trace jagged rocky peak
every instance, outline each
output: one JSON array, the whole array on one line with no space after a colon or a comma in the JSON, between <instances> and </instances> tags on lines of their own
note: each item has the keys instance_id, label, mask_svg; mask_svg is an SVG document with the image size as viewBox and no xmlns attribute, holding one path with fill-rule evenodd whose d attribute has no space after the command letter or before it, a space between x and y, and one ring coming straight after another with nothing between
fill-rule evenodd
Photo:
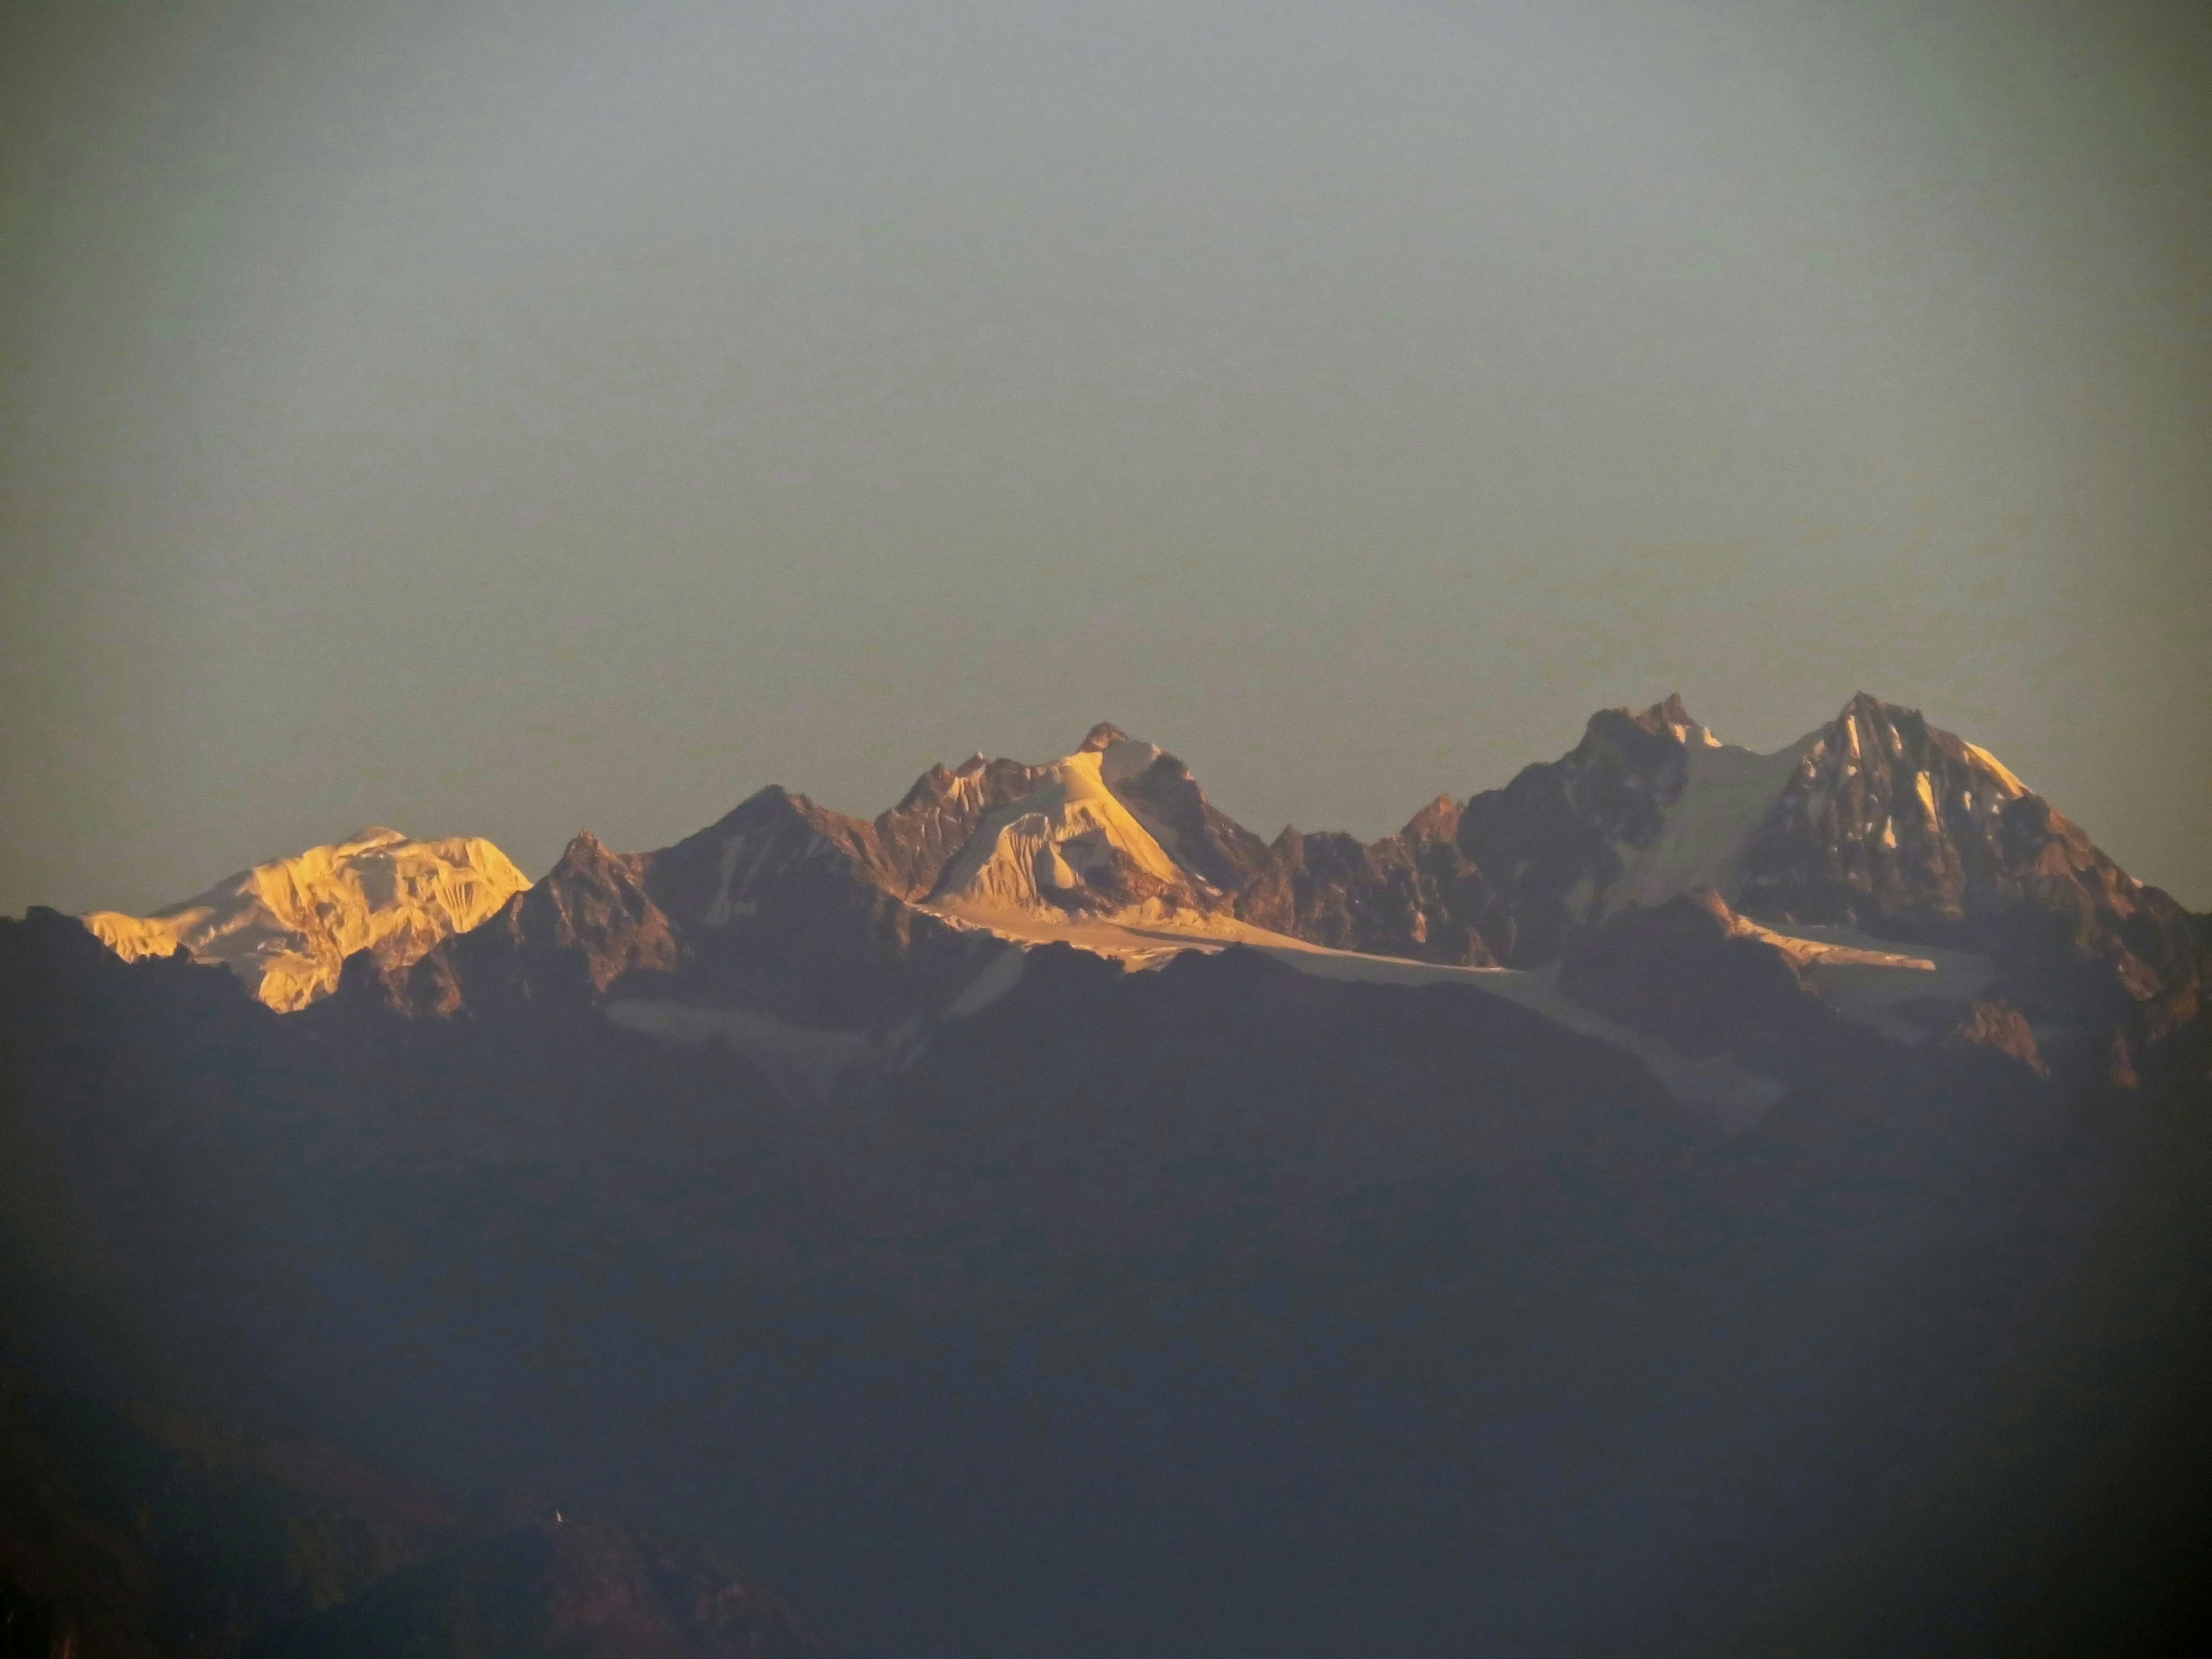
<instances>
[{"instance_id":1,"label":"jagged rocky peak","mask_svg":"<svg viewBox=\"0 0 2212 1659\"><path fill-rule=\"evenodd\" d=\"M1639 712L1626 706L1603 711L1593 717L1590 730L1594 731L1619 716L1650 736L1668 738L1678 744L1719 747L1720 740L1689 714L1680 693L1673 692L1662 701Z\"/></svg>"},{"instance_id":2,"label":"jagged rocky peak","mask_svg":"<svg viewBox=\"0 0 2212 1659\"><path fill-rule=\"evenodd\" d=\"M84 917L85 925L125 959L185 950L196 959L228 965L267 1006L289 1012L335 991L347 957L367 950L385 973L398 974L447 937L473 928L531 884L497 847L479 836L417 841L386 826L373 826L342 840L261 864L223 880L194 897L142 917L101 911Z\"/></svg>"},{"instance_id":3,"label":"jagged rocky peak","mask_svg":"<svg viewBox=\"0 0 2212 1659\"><path fill-rule=\"evenodd\" d=\"M1862 693L1808 743L1775 807L1742 857L1741 908L1780 921L1838 923L1992 953L2000 963L2006 997L2030 1014L2095 1006L2141 1040L2153 1042L2194 1017L2203 975L2189 915L2167 895L2133 878L1986 750L1928 724L1920 713Z\"/></svg>"},{"instance_id":4,"label":"jagged rocky peak","mask_svg":"<svg viewBox=\"0 0 2212 1659\"><path fill-rule=\"evenodd\" d=\"M1188 763L1152 744L1134 739L1104 723L1094 728L1085 744L1103 738L1101 775L1107 785L1180 867L1198 884L1224 895L1233 895L1265 866L1268 856L1266 842L1212 804Z\"/></svg>"},{"instance_id":5,"label":"jagged rocky peak","mask_svg":"<svg viewBox=\"0 0 2212 1659\"><path fill-rule=\"evenodd\" d=\"M645 889L652 855L615 853L588 830L573 837L550 871L532 888L510 898L496 914L477 928L441 942L401 975L386 973L379 993L383 1000L420 1012L449 1015L465 1006L484 1008L503 1003L587 998L632 969L671 971L682 954L675 928Z\"/></svg>"},{"instance_id":6,"label":"jagged rocky peak","mask_svg":"<svg viewBox=\"0 0 2212 1659\"><path fill-rule=\"evenodd\" d=\"M1577 748L1559 761L1529 767L1508 787L1462 803L1441 795L1414 815L1399 834L1364 846L1350 836L1285 834L1240 892L1237 914L1261 926L1339 947L1457 963L1540 965L1555 957L1571 927L1602 915L1632 850L1660 844L1672 811L1697 780L1752 757L1721 744L1687 710L1678 693L1641 710L1624 706L1593 714ZM1640 887L1656 897L1714 878L1707 866L1755 821L1765 798L1746 809L1732 781L1727 823L1717 830L1701 824L1686 868L1647 871Z\"/></svg>"},{"instance_id":7,"label":"jagged rocky peak","mask_svg":"<svg viewBox=\"0 0 2212 1659\"><path fill-rule=\"evenodd\" d=\"M672 847L625 854L580 833L534 889L484 842L416 842L385 827L254 870L153 918L93 916L88 925L125 956L186 949L235 967L272 1006L297 1008L349 976L386 1000L435 1012L659 996L823 1020L891 1020L975 978L979 938L1100 939L1100 921L1171 937L1243 937L1240 923L1333 949L1442 963L1543 968L1617 920L1698 891L1775 939L1823 923L1966 951L1998 963L1988 988L2036 1030L2067 1023L2142 1053L2195 1017L2204 948L2178 905L2131 879L1985 750L1931 726L1915 711L1859 694L1828 724L1769 755L1719 742L1675 694L1647 707L1599 710L1570 752L1463 802L1440 794L1382 839L1287 830L1271 847L1214 806L1181 758L1103 721L1061 759L1038 764L981 756L927 769L890 811L864 822L772 785ZM1693 903L1615 939L1621 949L1686 949L1701 925Z\"/></svg>"},{"instance_id":8,"label":"jagged rocky peak","mask_svg":"<svg viewBox=\"0 0 2212 1659\"><path fill-rule=\"evenodd\" d=\"M1455 842L1462 814L1462 805L1448 794L1441 794L1413 815L1400 834L1408 841Z\"/></svg>"},{"instance_id":9,"label":"jagged rocky peak","mask_svg":"<svg viewBox=\"0 0 2212 1659\"><path fill-rule=\"evenodd\" d=\"M1609 754L1624 760L1649 764L1662 759L1668 750L1659 744L1678 750L1692 746L1717 747L1722 741L1690 714L1679 691L1643 709L1626 705L1597 711L1588 721L1582 743L1571 756L1589 761ZM1634 733L1654 743L1641 742Z\"/></svg>"},{"instance_id":10,"label":"jagged rocky peak","mask_svg":"<svg viewBox=\"0 0 2212 1659\"><path fill-rule=\"evenodd\" d=\"M1188 778L1189 769L1170 756L1158 744L1133 737L1111 722L1100 721L1090 728L1075 755L1096 754L1099 758L1100 775L1109 787L1120 792L1123 786L1145 775L1164 758L1169 761L1170 770Z\"/></svg>"},{"instance_id":11,"label":"jagged rocky peak","mask_svg":"<svg viewBox=\"0 0 2212 1659\"><path fill-rule=\"evenodd\" d=\"M642 872L642 855L621 854L609 848L594 832L586 830L579 831L565 846L560 857L537 885L560 888L586 883L624 879L635 881Z\"/></svg>"},{"instance_id":12,"label":"jagged rocky peak","mask_svg":"<svg viewBox=\"0 0 2212 1659\"><path fill-rule=\"evenodd\" d=\"M1506 787L1470 799L1459 827L1461 848L1506 894L1518 928L1516 961L1533 964L1557 954L1574 930L1629 906L1651 906L1707 885L1749 913L1777 919L1888 927L1960 922L1973 906L1977 870L1988 875L1984 898L1999 902L2002 823L2053 821L2030 839L2067 846L2063 859L2086 870L2099 857L2063 818L2019 805L2035 799L1988 750L1929 726L1917 712L1858 693L1830 724L1769 755L1722 743L1674 696L1642 711L1613 708L1593 715L1577 747L1558 762L1528 767Z\"/></svg>"},{"instance_id":13,"label":"jagged rocky peak","mask_svg":"<svg viewBox=\"0 0 2212 1659\"><path fill-rule=\"evenodd\" d=\"M1626 706L1598 711L1588 721L1581 743L1560 763L1571 798L1580 811L1608 830L1613 839L1640 843L1656 834L1665 811L1678 799L1688 781L1690 757L1694 750L1721 747L1707 728L1690 716L1678 692L1640 711Z\"/></svg>"},{"instance_id":14,"label":"jagged rocky peak","mask_svg":"<svg viewBox=\"0 0 2212 1659\"><path fill-rule=\"evenodd\" d=\"M1512 937L1512 920L1498 908L1497 893L1456 844L1462 809L1450 796L1442 794L1416 812L1400 832L1367 844L1340 832L1304 835L1287 828L1265 852L1265 862L1237 891L1237 915L1255 925L1334 948L1460 965L1492 966Z\"/></svg>"},{"instance_id":15,"label":"jagged rocky peak","mask_svg":"<svg viewBox=\"0 0 2212 1659\"><path fill-rule=\"evenodd\" d=\"M1592 714L1578 744L1560 760L1527 766L1505 787L1472 797L1459 816L1459 848L1496 887L1512 922L1507 959L1520 966L1537 966L1557 957L1572 931L1627 904L1650 905L1700 885L1733 893L1735 857L1761 820L1795 762L1790 754L1766 757L1722 742L1674 695L1640 711L1626 706Z\"/></svg>"},{"instance_id":16,"label":"jagged rocky peak","mask_svg":"<svg viewBox=\"0 0 2212 1659\"><path fill-rule=\"evenodd\" d=\"M1286 830L1267 849L1267 864L1237 894L1236 914L1244 921L1331 948L1461 965L1492 965L1498 958L1494 939L1510 939L1511 920L1496 908L1496 894L1449 836L1421 834L1425 824L1440 824L1432 809L1425 809L1403 833L1364 844L1349 834Z\"/></svg>"},{"instance_id":17,"label":"jagged rocky peak","mask_svg":"<svg viewBox=\"0 0 2212 1659\"><path fill-rule=\"evenodd\" d=\"M1963 923L1971 911L1991 909L2026 896L2025 877L2087 877L2106 899L2125 903L2138 887L1989 752L1929 723L1919 712L1861 692L1828 725L1808 738L1754 845L1746 850L1742 893L1747 905L1800 919L1944 929Z\"/></svg>"},{"instance_id":18,"label":"jagged rocky peak","mask_svg":"<svg viewBox=\"0 0 2212 1659\"><path fill-rule=\"evenodd\" d=\"M894 884L875 826L827 808L778 784L756 791L716 823L648 857L647 884L656 902L681 925L719 928L757 914L763 900L791 891L838 896L854 887L886 890Z\"/></svg>"}]
</instances>

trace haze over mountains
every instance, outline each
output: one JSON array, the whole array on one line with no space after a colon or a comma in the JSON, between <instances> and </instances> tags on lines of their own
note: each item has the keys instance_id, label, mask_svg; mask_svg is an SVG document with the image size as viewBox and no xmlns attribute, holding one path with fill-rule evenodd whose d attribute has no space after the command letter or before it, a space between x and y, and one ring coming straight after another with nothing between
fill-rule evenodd
<instances>
[{"instance_id":1,"label":"haze over mountains","mask_svg":"<svg viewBox=\"0 0 2212 1659\"><path fill-rule=\"evenodd\" d=\"M260 866L152 919L32 914L0 925L0 1285L10 1304L0 1452L36 1474L0 1513L0 1601L39 1629L132 1655L474 1654L495 1627L516 1651L605 1656L837 1651L865 1656L1485 1654L2189 1650L2212 1463L2207 1182L2212 1182L2212 922L2130 877L1989 752L1863 695L1776 754L1729 746L1674 699L1595 714L1574 750L1472 799L1441 796L1380 839L1236 824L1175 756L1102 722L1060 760L936 765L872 821L770 787L670 847L620 853L584 833L533 883L484 842L374 833Z\"/></svg>"}]
</instances>

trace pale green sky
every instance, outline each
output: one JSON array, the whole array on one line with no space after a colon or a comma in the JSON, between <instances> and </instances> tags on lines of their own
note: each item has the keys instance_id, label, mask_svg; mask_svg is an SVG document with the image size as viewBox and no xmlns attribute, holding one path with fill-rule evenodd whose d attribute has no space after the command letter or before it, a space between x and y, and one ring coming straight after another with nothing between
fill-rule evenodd
<instances>
[{"instance_id":1,"label":"pale green sky","mask_svg":"<svg viewBox=\"0 0 2212 1659\"><path fill-rule=\"evenodd\" d=\"M370 823L492 836L535 874L580 826L633 848L675 840L770 780L872 814L935 758L1062 753L1101 717L1170 745L1245 823L1387 830L1439 791L1463 795L1571 746L1591 708L1677 690L1726 738L1771 749L1871 690L1984 743L2142 877L2212 904L2212 6L2106 3L1318 3L543 4L185 3L0 10L0 906L152 908L246 864Z\"/></svg>"}]
</instances>

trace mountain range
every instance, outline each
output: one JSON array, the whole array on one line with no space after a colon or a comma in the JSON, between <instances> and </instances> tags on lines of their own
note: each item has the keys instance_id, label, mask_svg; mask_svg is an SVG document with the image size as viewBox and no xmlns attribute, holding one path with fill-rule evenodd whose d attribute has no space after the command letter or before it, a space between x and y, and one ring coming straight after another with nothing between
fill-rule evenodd
<instances>
[{"instance_id":1,"label":"mountain range","mask_svg":"<svg viewBox=\"0 0 2212 1659\"><path fill-rule=\"evenodd\" d=\"M1986 750L1863 695L1800 741L1766 756L1722 743L1674 699L1595 714L1573 750L1473 797L1441 796L1381 840L1287 830L1267 842L1222 813L1178 758L1103 722L1060 760L934 766L872 821L769 787L668 848L618 853L584 833L533 883L487 842L371 832L259 866L149 919L33 911L0 931L0 1251L6 1453L27 1476L0 1516L0 1608L78 1654L490 1653L1188 1656L2191 1651L2212 1454L2198 1401L2212 1380L2212 1024L2201 1006L2212 923L2129 876Z\"/></svg>"},{"instance_id":2,"label":"mountain range","mask_svg":"<svg viewBox=\"0 0 2212 1659\"><path fill-rule=\"evenodd\" d=\"M891 809L864 822L772 785L671 848L617 854L586 831L535 885L485 840L415 842L381 828L257 867L146 919L95 913L85 924L126 958L182 950L240 973L269 1006L289 1012L336 991L345 975L398 1007L449 1017L506 1000L599 1000L615 1018L704 1032L720 1011L757 1017L712 1028L765 1056L805 1036L876 1042L971 1008L1019 970L1000 952L1059 942L1135 967L1240 944L1314 973L1406 980L1423 963L1582 1023L1608 1013L1640 1028L1617 963L1606 993L1562 963L1596 940L1661 927L1648 914L1686 899L1856 1019L1927 1037L2002 1040L2038 1066L2049 1046L2066 1066L2128 1080L2142 1056L2197 1022L2206 922L2125 872L1986 750L1928 724L1920 714L1860 694L1829 724L1766 756L1723 743L1673 697L1646 708L1601 711L1571 752L1466 800L1442 795L1381 841L1287 829L1268 843L1220 811L1177 757L1101 722L1062 760L933 765Z\"/></svg>"}]
</instances>

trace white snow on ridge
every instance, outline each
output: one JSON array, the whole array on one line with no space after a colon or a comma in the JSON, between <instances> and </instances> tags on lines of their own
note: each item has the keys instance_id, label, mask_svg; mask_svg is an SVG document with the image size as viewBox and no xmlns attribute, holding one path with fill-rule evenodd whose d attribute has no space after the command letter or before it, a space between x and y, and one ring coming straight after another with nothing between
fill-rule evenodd
<instances>
[{"instance_id":1,"label":"white snow on ridge","mask_svg":"<svg viewBox=\"0 0 2212 1659\"><path fill-rule=\"evenodd\" d=\"M1189 890L1190 882L1170 854L1107 787L1100 752L1086 750L1060 760L1030 794L989 813L942 874L931 902L963 912L1059 913L1046 892L1072 890L1119 856L1170 890ZM1148 749L1152 746L1117 743L1113 749Z\"/></svg>"},{"instance_id":2,"label":"white snow on ridge","mask_svg":"<svg viewBox=\"0 0 2212 1659\"><path fill-rule=\"evenodd\" d=\"M1706 744L1688 746L1687 776L1680 795L1666 811L1662 834L1648 848L1617 843L1622 869L1613 888L1595 901L1598 908L1586 920L1629 905L1650 906L1697 887L1711 887L1732 901L1741 886L1737 860L1819 735L1813 734L1768 756L1712 740L1708 732Z\"/></svg>"},{"instance_id":3,"label":"white snow on ridge","mask_svg":"<svg viewBox=\"0 0 2212 1659\"><path fill-rule=\"evenodd\" d=\"M1114 918L988 907L932 903L919 908L959 929L988 933L1021 946L1059 944L1117 962L1132 972L1158 968L1188 949L1215 952L1234 943L1299 944L1227 916L1188 911L1153 918L1140 915Z\"/></svg>"},{"instance_id":4,"label":"white snow on ridge","mask_svg":"<svg viewBox=\"0 0 2212 1659\"><path fill-rule=\"evenodd\" d=\"M1736 1133L1755 1123L1786 1090L1781 1082L1752 1071L1728 1054L1692 1057L1578 1006L1556 987L1556 969L1535 973L1499 968L1442 964L1332 949L1269 932L1232 918L1190 913L1154 926L1125 921L948 911L932 907L944 920L1027 945L1060 943L1118 961L1131 972L1160 968L1186 950L1216 952L1239 943L1261 950L1288 967L1320 978L1400 985L1456 983L1509 999L1584 1036L1597 1037L1638 1057L1674 1097L1698 1119L1723 1133ZM986 985L1004 971L1002 957L963 991L951 1012L964 1014L971 995L980 1007L1012 986Z\"/></svg>"},{"instance_id":5,"label":"white snow on ridge","mask_svg":"<svg viewBox=\"0 0 2212 1659\"><path fill-rule=\"evenodd\" d=\"M1804 968L1869 968L1909 974L1939 974L1939 964L1929 955L1911 955L1881 950L1881 942L1844 927L1808 928L1801 934L1786 934L1739 915L1735 920L1735 932L1775 946Z\"/></svg>"},{"instance_id":6,"label":"white snow on ridge","mask_svg":"<svg viewBox=\"0 0 2212 1659\"><path fill-rule=\"evenodd\" d=\"M1537 971L1429 963L1323 949L1293 941L1289 947L1263 946L1271 956L1297 970L1325 978L1394 984L1459 983L1516 1003L1580 1035L1593 1037L1635 1055L1675 1101L1708 1127L1730 1135L1749 1129L1786 1093L1786 1085L1747 1067L1729 1054L1685 1056L1664 1042L1585 1008L1559 988L1556 966Z\"/></svg>"},{"instance_id":7,"label":"white snow on ridge","mask_svg":"<svg viewBox=\"0 0 2212 1659\"><path fill-rule=\"evenodd\" d=\"M1972 1002L1986 995L1995 977L1995 963L1988 955L1917 945L1911 957L1881 952L1881 941L1846 927L1820 926L1802 927L1801 936L1790 941L1820 952L1808 961L1809 979L1820 997L1846 1017L1905 1042L1920 1041L1946 1018L1962 1018Z\"/></svg>"},{"instance_id":8,"label":"white snow on ridge","mask_svg":"<svg viewBox=\"0 0 2212 1659\"><path fill-rule=\"evenodd\" d=\"M1995 778L2009 798L2016 798L2031 793L2024 783L1990 751L1977 744L1967 743L1965 746L1969 755Z\"/></svg>"},{"instance_id":9,"label":"white snow on ridge","mask_svg":"<svg viewBox=\"0 0 2212 1659\"><path fill-rule=\"evenodd\" d=\"M1450 982L1505 998L1582 1035L1608 1042L1638 1058L1674 1099L1701 1122L1725 1135L1753 1127L1786 1091L1786 1085L1725 1053L1693 1057L1579 1005L1559 988L1557 965L1537 971L1427 963L1334 949L1269 932L1230 917L1188 913L1157 923L1094 918L948 911L931 908L957 927L993 933L1021 946L1060 943L1119 962L1130 972L1158 969L1187 950L1214 952L1240 944L1261 950L1287 967L1320 978L1408 986ZM1931 1033L1926 1017L1908 1018L1915 1003L1964 1006L1985 990L1993 970L1987 957L1915 946L1911 955L1884 949L1884 942L1843 927L1818 927L1787 934L1740 917L1739 929L1786 952L1808 971L1815 992L1844 1017L1905 1042L1917 1042ZM1004 994L1018 978L1023 951L994 960L956 1000L951 1012L965 1015Z\"/></svg>"},{"instance_id":10,"label":"white snow on ridge","mask_svg":"<svg viewBox=\"0 0 2212 1659\"><path fill-rule=\"evenodd\" d=\"M185 949L198 961L223 963L246 981L261 1002L281 1012L295 1012L334 990L344 957L366 947L389 968L405 967L445 938L475 927L530 883L495 844L477 836L416 841L395 830L374 826L339 842L268 861L221 881L200 895L143 917L100 911L82 918L87 927L125 960Z\"/></svg>"}]
</instances>

